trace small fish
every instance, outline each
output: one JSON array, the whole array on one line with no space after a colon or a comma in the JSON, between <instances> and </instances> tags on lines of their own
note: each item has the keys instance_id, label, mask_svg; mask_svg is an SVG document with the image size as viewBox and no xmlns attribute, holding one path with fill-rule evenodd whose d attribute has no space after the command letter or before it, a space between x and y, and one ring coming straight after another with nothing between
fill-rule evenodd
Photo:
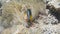
<instances>
[{"instance_id":1,"label":"small fish","mask_svg":"<svg viewBox=\"0 0 60 34\"><path fill-rule=\"evenodd\" d=\"M28 25L27 27L30 27L32 24L32 16L31 9L27 9L27 10L24 17L25 17Z\"/></svg>"}]
</instances>

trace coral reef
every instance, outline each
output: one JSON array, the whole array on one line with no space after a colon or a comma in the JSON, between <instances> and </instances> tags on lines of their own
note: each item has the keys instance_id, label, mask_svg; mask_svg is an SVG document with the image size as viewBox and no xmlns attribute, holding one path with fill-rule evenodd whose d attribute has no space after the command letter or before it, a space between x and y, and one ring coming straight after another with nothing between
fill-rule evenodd
<instances>
[{"instance_id":1,"label":"coral reef","mask_svg":"<svg viewBox=\"0 0 60 34\"><path fill-rule=\"evenodd\" d=\"M0 0L1 5L0 10L0 34L60 34L60 26L59 28L60 24L60 16L59 18L60 14L60 4L59 0ZM32 21L33 19L32 24L33 22L32 26L31 24L29 28L25 27L29 25L27 21L26 23L27 15L25 14L28 8L29 10L30 8L32 15Z\"/></svg>"}]
</instances>

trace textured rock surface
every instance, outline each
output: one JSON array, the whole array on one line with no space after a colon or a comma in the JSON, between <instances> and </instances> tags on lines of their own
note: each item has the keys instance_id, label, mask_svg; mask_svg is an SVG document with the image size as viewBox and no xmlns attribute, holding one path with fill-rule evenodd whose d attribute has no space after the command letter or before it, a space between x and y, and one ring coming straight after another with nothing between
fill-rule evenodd
<instances>
[{"instance_id":1,"label":"textured rock surface","mask_svg":"<svg viewBox=\"0 0 60 34\"><path fill-rule=\"evenodd\" d=\"M1 10L2 9L2 16L0 16L0 34L60 34L60 21L56 18L56 16L53 15L53 14L51 14L51 12L50 12L52 10L46 9L46 0L0 0L2 4ZM34 18L37 18L35 19L36 22L33 22L33 25L30 28L25 27L28 25L27 22L25 21L25 19L24 20L25 16L24 16L24 13L27 9L31 9L32 11L33 20ZM53 1L52 0L47 0L47 1L49 1L49 3L47 3L47 4L52 5L52 4L49 4L53 2L54 3L54 1L56 1L56 0L53 0ZM40 12L40 14L38 14ZM37 16L39 16L37 17ZM40 17L38 18L38 17ZM58 1L59 1L59 0ZM56 6L55 6L56 7ZM59 7L58 7L59 8ZM54 11L55 11L55 10Z\"/></svg>"}]
</instances>

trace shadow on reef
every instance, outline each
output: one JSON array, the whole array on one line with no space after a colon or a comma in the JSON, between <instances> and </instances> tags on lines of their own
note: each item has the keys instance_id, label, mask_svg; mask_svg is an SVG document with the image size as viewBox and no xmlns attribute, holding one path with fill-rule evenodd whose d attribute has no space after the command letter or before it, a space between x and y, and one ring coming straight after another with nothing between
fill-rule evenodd
<instances>
[{"instance_id":1,"label":"shadow on reef","mask_svg":"<svg viewBox=\"0 0 60 34\"><path fill-rule=\"evenodd\" d=\"M2 10L1 8L0 11L0 16L2 16ZM2 6L2 4L0 2L0 9Z\"/></svg>"},{"instance_id":2,"label":"shadow on reef","mask_svg":"<svg viewBox=\"0 0 60 34\"><path fill-rule=\"evenodd\" d=\"M47 4L46 9L49 9L49 13L52 13L50 14L56 17L56 20L57 18L60 23L60 8L56 8L52 5L50 6L48 5Z\"/></svg>"}]
</instances>

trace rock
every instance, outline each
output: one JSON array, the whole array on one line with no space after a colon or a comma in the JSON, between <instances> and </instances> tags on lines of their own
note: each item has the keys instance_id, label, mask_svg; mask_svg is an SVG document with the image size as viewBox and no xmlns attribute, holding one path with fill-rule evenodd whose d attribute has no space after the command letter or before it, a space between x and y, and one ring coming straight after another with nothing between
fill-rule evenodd
<instances>
[{"instance_id":1,"label":"rock","mask_svg":"<svg viewBox=\"0 0 60 34\"><path fill-rule=\"evenodd\" d=\"M45 7L50 10L48 11L53 15L60 21L59 17L60 19L60 4L59 6L60 2L58 2L55 0L54 1L48 2L47 6Z\"/></svg>"},{"instance_id":2,"label":"rock","mask_svg":"<svg viewBox=\"0 0 60 34\"><path fill-rule=\"evenodd\" d=\"M3 1L3 0L2 0L4 3L3 3L2 10L3 12L2 12L2 16L0 17L0 26L2 27L0 28L1 30L0 31L1 31L1 34L60 34L60 23L58 23L60 21L58 20L59 18L57 19L56 16L54 16L55 14L57 14L57 16L59 15L58 13L59 13L60 9L59 8L56 8L56 6L52 5L56 3L52 3L52 2L54 2L55 0L52 1L52 0L47 0L48 2L47 5L46 5L46 3L43 3L46 2L46 0L11 0L11 1L10 0L7 0L7 1L6 0ZM35 21L37 21L36 23L35 22L33 22L33 25L30 27L29 28L26 27L28 25L27 22L24 20L27 18L24 14L27 11L27 9L31 9L32 12L32 15L34 20L35 19ZM46 9L46 6L47 6L47 9ZM57 3L57 5L59 4ZM51 5L50 2L51 2ZM43 1L45 1L43 2ZM5 2L7 2L5 3ZM53 13L51 14L51 13ZM10 1L10 2L9 2ZM58 13L57 12L58 12ZM39 14L38 14L39 13ZM53 14L54 14L54 15ZM38 17L37 16L38 16ZM36 18L37 17L37 18ZM25 18L25 19L24 18ZM36 19L35 18L36 18ZM38 22L38 23L37 23Z\"/></svg>"},{"instance_id":3,"label":"rock","mask_svg":"<svg viewBox=\"0 0 60 34\"><path fill-rule=\"evenodd\" d=\"M26 3L26 0L25 3L21 3L24 1L18 2L13 0L7 3L4 3L2 7L2 24L1 25L5 27L5 28L10 27L14 25L20 24L24 24L25 21L24 16L24 12L28 11L27 10L27 9L31 9L33 19L35 19L38 15L39 12L43 13L41 14L46 14L44 10L45 10L45 5L42 1L41 4L36 2L37 0L31 3L29 0L29 3ZM42 5L41 7L39 6ZM36 4L35 5L35 3L36 3ZM8 9L8 7L9 7L9 8Z\"/></svg>"}]
</instances>

